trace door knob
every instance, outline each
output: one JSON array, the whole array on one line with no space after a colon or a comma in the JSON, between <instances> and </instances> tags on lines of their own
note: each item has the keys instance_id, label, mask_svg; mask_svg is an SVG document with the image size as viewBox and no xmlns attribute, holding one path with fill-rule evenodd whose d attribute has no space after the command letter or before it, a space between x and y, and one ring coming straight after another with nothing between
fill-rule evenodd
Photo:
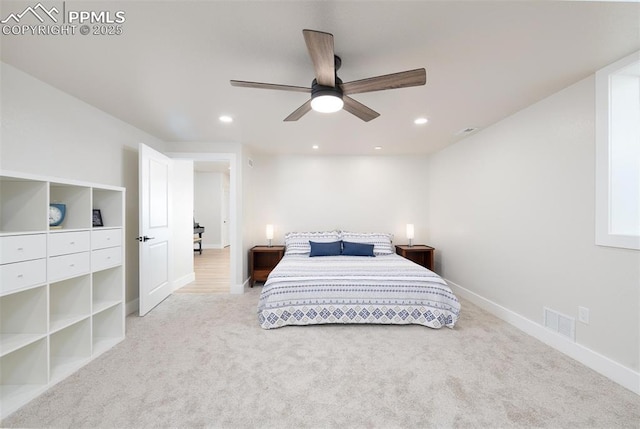
<instances>
[{"instance_id":1,"label":"door knob","mask_svg":"<svg viewBox=\"0 0 640 429\"><path fill-rule=\"evenodd\" d=\"M137 239L136 240L140 242L146 242L146 241L154 239L156 237L140 236L135 238Z\"/></svg>"}]
</instances>

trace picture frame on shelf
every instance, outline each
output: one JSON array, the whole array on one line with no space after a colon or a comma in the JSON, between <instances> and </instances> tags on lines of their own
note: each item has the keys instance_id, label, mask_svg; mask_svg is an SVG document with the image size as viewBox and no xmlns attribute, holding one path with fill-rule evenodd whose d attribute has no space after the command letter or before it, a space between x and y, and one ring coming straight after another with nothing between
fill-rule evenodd
<instances>
[{"instance_id":1,"label":"picture frame on shelf","mask_svg":"<svg viewBox=\"0 0 640 429\"><path fill-rule=\"evenodd\" d=\"M104 226L102 217L100 209L93 209L92 222L92 226L95 227L100 227Z\"/></svg>"}]
</instances>

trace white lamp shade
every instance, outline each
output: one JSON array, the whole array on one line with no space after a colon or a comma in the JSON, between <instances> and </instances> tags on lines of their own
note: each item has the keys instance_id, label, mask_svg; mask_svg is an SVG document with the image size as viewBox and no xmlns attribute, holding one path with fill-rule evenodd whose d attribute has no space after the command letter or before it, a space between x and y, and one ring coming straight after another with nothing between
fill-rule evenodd
<instances>
[{"instance_id":1,"label":"white lamp shade","mask_svg":"<svg viewBox=\"0 0 640 429\"><path fill-rule=\"evenodd\" d=\"M266 227L266 237L268 240L272 240L274 236L274 228L272 224L267 224Z\"/></svg>"},{"instance_id":2,"label":"white lamp shade","mask_svg":"<svg viewBox=\"0 0 640 429\"><path fill-rule=\"evenodd\" d=\"M342 109L344 104L342 99L336 96L330 95L315 96L311 101L311 106L313 110L318 112L325 113L331 113L336 112Z\"/></svg>"},{"instance_id":3,"label":"white lamp shade","mask_svg":"<svg viewBox=\"0 0 640 429\"><path fill-rule=\"evenodd\" d=\"M406 234L408 239L414 239L414 225L412 224L407 224L406 227Z\"/></svg>"}]
</instances>

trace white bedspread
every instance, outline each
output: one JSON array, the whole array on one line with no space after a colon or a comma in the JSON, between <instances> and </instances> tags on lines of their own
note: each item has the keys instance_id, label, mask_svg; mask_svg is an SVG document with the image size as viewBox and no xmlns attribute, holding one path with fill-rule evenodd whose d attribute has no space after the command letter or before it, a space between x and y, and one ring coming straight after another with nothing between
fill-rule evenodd
<instances>
[{"instance_id":1,"label":"white bedspread","mask_svg":"<svg viewBox=\"0 0 640 429\"><path fill-rule=\"evenodd\" d=\"M396 254L372 257L340 256L310 257L306 254L287 254L270 274L263 288L258 307L259 324L266 329L276 328L288 325L303 325L337 323L410 324L418 324L433 328L453 327L458 319L460 304L446 282L435 273Z\"/></svg>"}]
</instances>

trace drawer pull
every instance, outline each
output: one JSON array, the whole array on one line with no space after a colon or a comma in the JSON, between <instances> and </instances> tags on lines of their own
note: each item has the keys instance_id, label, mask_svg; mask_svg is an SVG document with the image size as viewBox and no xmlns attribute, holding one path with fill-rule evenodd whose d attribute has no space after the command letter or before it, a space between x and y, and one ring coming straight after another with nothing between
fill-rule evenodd
<instances>
[{"instance_id":1,"label":"drawer pull","mask_svg":"<svg viewBox=\"0 0 640 429\"><path fill-rule=\"evenodd\" d=\"M76 242L72 241L68 244L73 245L75 245L75 243Z\"/></svg>"},{"instance_id":2,"label":"drawer pull","mask_svg":"<svg viewBox=\"0 0 640 429\"><path fill-rule=\"evenodd\" d=\"M23 274L19 274L18 273L17 278L23 278Z\"/></svg>"},{"instance_id":3,"label":"drawer pull","mask_svg":"<svg viewBox=\"0 0 640 429\"><path fill-rule=\"evenodd\" d=\"M75 267L75 264L70 264L69 267Z\"/></svg>"},{"instance_id":4,"label":"drawer pull","mask_svg":"<svg viewBox=\"0 0 640 429\"><path fill-rule=\"evenodd\" d=\"M25 249L22 247L20 247L15 250L19 251L23 251Z\"/></svg>"}]
</instances>

